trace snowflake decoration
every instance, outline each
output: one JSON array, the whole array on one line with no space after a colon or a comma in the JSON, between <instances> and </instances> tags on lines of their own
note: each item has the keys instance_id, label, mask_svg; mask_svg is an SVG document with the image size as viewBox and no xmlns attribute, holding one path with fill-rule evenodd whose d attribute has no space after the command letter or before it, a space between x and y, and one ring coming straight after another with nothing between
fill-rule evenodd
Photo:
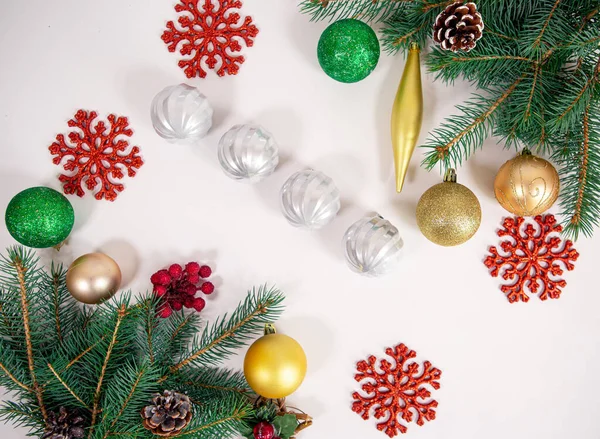
<instances>
[{"instance_id":1,"label":"snowflake decoration","mask_svg":"<svg viewBox=\"0 0 600 439\"><path fill-rule=\"evenodd\" d=\"M127 153L129 142L118 136L131 137L133 132L128 127L128 119L111 114L107 118L110 125L108 131L104 121L99 121L93 126L98 113L78 110L73 119L68 121L68 126L80 129L69 133L68 138L72 144L67 143L63 134L56 135L56 141L49 147L50 153L55 156L52 163L60 165L64 158L68 158L62 167L71 175L60 174L59 179L62 183L65 194L75 194L81 197L84 195L83 185L93 192L99 184L99 188L94 195L97 200L104 198L113 202L119 193L125 189L123 185L114 181L123 178L125 169L129 177L135 177L137 169L143 165L143 160L138 154L140 150L136 145Z\"/></svg>"},{"instance_id":2,"label":"snowflake decoration","mask_svg":"<svg viewBox=\"0 0 600 439\"><path fill-rule=\"evenodd\" d=\"M401 423L399 417L407 423L411 422L416 414L416 425L422 426L425 420L430 421L435 419L436 413L434 409L438 405L437 401L430 399L431 393L425 385L437 390L440 386L438 381L441 376L441 371L433 366L429 361L424 361L421 373L418 362L406 362L416 356L416 352L407 348L403 343L393 348L387 348L385 354L394 359L394 365L385 359L381 359L378 369L376 365L377 358L370 355L366 361L362 360L356 364L358 373L354 376L357 382L368 380L361 385L365 396L358 392L354 392L352 410L367 420L370 416L370 410L374 408L374 418L379 419L386 418L377 425L377 429L386 433L390 438L402 433L406 433L407 427Z\"/></svg>"},{"instance_id":3,"label":"snowflake decoration","mask_svg":"<svg viewBox=\"0 0 600 439\"><path fill-rule=\"evenodd\" d=\"M237 74L240 66L245 60L243 55L232 55L242 50L240 39L250 48L253 44L253 39L259 32L257 27L252 23L252 17L245 17L240 25L240 14L230 10L242 8L241 0L180 0L175 7L176 12L185 14L180 16L178 20L181 30L176 27L173 21L167 22L167 28L162 35L162 39L168 46L169 52L175 52L181 42L180 53L185 56L191 55L191 58L180 60L178 64L184 71L188 78L192 78L198 75L202 78L206 77L206 73L201 62L205 61L207 67L214 70L220 59L220 65L216 73L220 76ZM205 2L201 10L199 6L201 1Z\"/></svg>"},{"instance_id":4,"label":"snowflake decoration","mask_svg":"<svg viewBox=\"0 0 600 439\"><path fill-rule=\"evenodd\" d=\"M486 267L491 268L490 274L494 277L498 276L503 266L507 266L502 273L502 279L514 281L511 285L504 285L500 288L507 296L510 303L522 301L526 302L530 299L526 293L525 288L536 295L544 284L538 297L542 300L559 298L563 288L566 284L565 280L555 278L563 274L563 266L569 271L575 268L572 262L578 260L579 254L573 247L572 241L566 240L563 245L560 237L552 234L562 232L562 226L558 225L553 215L544 216L538 215L534 219L538 227L528 224L524 227L525 219L521 217L504 219L503 228L497 232L498 236L512 238L502 242L500 246L506 255L501 255L495 246L489 247L490 254L484 261Z\"/></svg>"}]
</instances>

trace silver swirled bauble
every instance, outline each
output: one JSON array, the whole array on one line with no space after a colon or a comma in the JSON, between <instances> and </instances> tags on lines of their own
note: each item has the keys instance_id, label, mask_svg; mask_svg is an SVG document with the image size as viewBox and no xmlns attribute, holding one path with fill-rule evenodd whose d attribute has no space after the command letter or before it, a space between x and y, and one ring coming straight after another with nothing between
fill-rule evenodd
<instances>
[{"instance_id":1,"label":"silver swirled bauble","mask_svg":"<svg viewBox=\"0 0 600 439\"><path fill-rule=\"evenodd\" d=\"M331 222L337 214L340 208L340 192L331 178L319 171L308 169L293 174L284 184L280 192L282 212L291 225L311 230L319 229Z\"/></svg>"},{"instance_id":2,"label":"silver swirled bauble","mask_svg":"<svg viewBox=\"0 0 600 439\"><path fill-rule=\"evenodd\" d=\"M193 142L205 137L212 125L213 109L208 100L197 88L184 84L167 87L154 97L151 107L151 118L153 126L158 135L171 142Z\"/></svg>"},{"instance_id":3,"label":"silver swirled bauble","mask_svg":"<svg viewBox=\"0 0 600 439\"><path fill-rule=\"evenodd\" d=\"M397 228L378 214L372 214L364 217L352 225L344 235L343 242L347 264L352 270L361 274L374 277L389 273L397 267L402 254L403 242Z\"/></svg>"},{"instance_id":4,"label":"silver swirled bauble","mask_svg":"<svg viewBox=\"0 0 600 439\"><path fill-rule=\"evenodd\" d=\"M218 157L221 167L228 176L236 180L245 180L251 183L260 181L273 173L279 162L278 147L270 133L260 126L247 124L248 125L236 125L223 135L219 143Z\"/></svg>"}]
</instances>

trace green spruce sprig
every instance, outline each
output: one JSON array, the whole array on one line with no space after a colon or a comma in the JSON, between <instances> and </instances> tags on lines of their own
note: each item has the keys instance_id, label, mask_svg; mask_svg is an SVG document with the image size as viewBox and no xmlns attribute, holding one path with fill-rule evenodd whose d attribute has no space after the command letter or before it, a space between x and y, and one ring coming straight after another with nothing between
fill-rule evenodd
<instances>
[{"instance_id":1,"label":"green spruce sprig","mask_svg":"<svg viewBox=\"0 0 600 439\"><path fill-rule=\"evenodd\" d=\"M225 316L198 335L200 320L196 314L176 313L168 319L159 318L157 310L160 301L149 295L134 301L130 293L122 293L119 298L94 307L81 307L66 290L65 270L60 266L52 266L49 273L40 268L34 252L19 246L10 248L0 261L0 384L14 394L14 400L0 404L0 420L29 428L31 434L40 435L47 429L51 413L57 413L62 406L84 418L87 439L114 439L119 438L152 439L155 435L143 427L140 413L155 393L161 393L166 389L188 394L192 402L193 421L177 436L183 438L212 437L230 437L248 429L246 422L254 417L250 390L241 373L215 368L217 364L260 333L265 323L272 323L281 312L283 296L278 290L263 287L250 291L247 297L229 317Z\"/></svg>"}]
</instances>

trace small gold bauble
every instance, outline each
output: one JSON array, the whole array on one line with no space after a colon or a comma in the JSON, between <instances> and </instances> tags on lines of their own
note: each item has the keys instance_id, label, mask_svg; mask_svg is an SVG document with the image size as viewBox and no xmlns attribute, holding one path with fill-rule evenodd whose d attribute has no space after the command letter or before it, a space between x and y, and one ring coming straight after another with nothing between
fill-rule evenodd
<instances>
[{"instance_id":1,"label":"small gold bauble","mask_svg":"<svg viewBox=\"0 0 600 439\"><path fill-rule=\"evenodd\" d=\"M558 172L551 163L542 158L532 155L530 151L526 149L521 154L505 163L499 170L494 183L495 196L502 207L514 214L520 216L534 216L542 213L549 209L555 202L559 196L560 182Z\"/></svg>"},{"instance_id":2,"label":"small gold bauble","mask_svg":"<svg viewBox=\"0 0 600 439\"><path fill-rule=\"evenodd\" d=\"M275 333L273 325L267 325L264 336L253 343L246 354L244 362L244 373L248 383L255 393L265 398L274 399L284 398L293 393L301 384L306 374L307 366L307 360L304 351L298 342L289 336Z\"/></svg>"},{"instance_id":3,"label":"small gold bauble","mask_svg":"<svg viewBox=\"0 0 600 439\"><path fill-rule=\"evenodd\" d=\"M477 231L481 222L481 209L479 201L472 191L463 185L456 183L456 172L451 168L447 172L443 182L432 187L423 194L417 205L417 223L424 236L431 241L442 246L453 246L461 244L469 240Z\"/></svg>"},{"instance_id":4,"label":"small gold bauble","mask_svg":"<svg viewBox=\"0 0 600 439\"><path fill-rule=\"evenodd\" d=\"M90 253L77 258L71 265L67 271L66 282L67 289L74 298L79 301L86 304L97 304L109 299L117 292L121 282L121 272L117 263L110 257L102 253Z\"/></svg>"}]
</instances>

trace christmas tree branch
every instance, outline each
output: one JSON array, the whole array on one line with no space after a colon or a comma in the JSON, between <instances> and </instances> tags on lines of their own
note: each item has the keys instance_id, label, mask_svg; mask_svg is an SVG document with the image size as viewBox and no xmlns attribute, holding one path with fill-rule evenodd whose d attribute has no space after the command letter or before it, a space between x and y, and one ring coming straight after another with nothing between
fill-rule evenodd
<instances>
[{"instance_id":1,"label":"christmas tree branch","mask_svg":"<svg viewBox=\"0 0 600 439\"><path fill-rule=\"evenodd\" d=\"M584 196L588 178L589 154L590 139L589 136L589 111L590 107L588 104L583 117L583 138L581 156L581 165L578 178L579 184L579 188L574 210L569 221L572 224L576 227L580 224L581 220L582 210L584 200Z\"/></svg>"},{"instance_id":2,"label":"christmas tree branch","mask_svg":"<svg viewBox=\"0 0 600 439\"><path fill-rule=\"evenodd\" d=\"M439 131L440 135L433 134L434 139L425 147L432 148L432 152L427 154L423 162L429 170L437 163L441 161L445 164L445 167L454 166L462 161L462 154L454 154L453 164L449 162L452 150L458 145L462 145L465 151L471 151L481 146L485 137L484 132L478 133L474 136L470 135L489 121L489 119L503 102L510 96L525 77L525 74L515 81L496 99L489 103L486 110L474 118L468 125L461 129L455 134L451 134L459 122L456 124L444 126ZM437 142L445 138L447 139L442 145ZM463 112L468 108L463 107ZM452 136L448 139L448 134Z\"/></svg>"},{"instance_id":3,"label":"christmas tree branch","mask_svg":"<svg viewBox=\"0 0 600 439\"><path fill-rule=\"evenodd\" d=\"M33 389L27 386L23 383L21 382L12 374L10 372L4 365L4 364L0 363L0 369L4 372L6 376L12 380L16 385L25 390L30 392L35 393Z\"/></svg>"},{"instance_id":4,"label":"christmas tree branch","mask_svg":"<svg viewBox=\"0 0 600 439\"><path fill-rule=\"evenodd\" d=\"M241 303L229 319L225 316L221 319L216 321L212 327L206 328L201 337L194 343L192 351L183 359L170 368L172 373L200 359L204 360L204 365L219 361L229 356L233 349L239 348L254 335L264 330L264 324L271 323L281 312L280 304L284 298L279 291L275 289L268 290L263 285L256 293L253 289L248 295L245 301Z\"/></svg>"},{"instance_id":5,"label":"christmas tree branch","mask_svg":"<svg viewBox=\"0 0 600 439\"><path fill-rule=\"evenodd\" d=\"M67 364L66 369L68 369L72 367L76 364L89 353L100 343L104 340L105 340L106 336L102 336L98 341L91 345L79 354L71 361Z\"/></svg>"},{"instance_id":6,"label":"christmas tree branch","mask_svg":"<svg viewBox=\"0 0 600 439\"><path fill-rule=\"evenodd\" d=\"M446 0L441 2L431 3L427 0L424 1L425 6L422 8L422 12L427 12L430 10L440 8L444 8L455 2L455 0Z\"/></svg>"},{"instance_id":7,"label":"christmas tree branch","mask_svg":"<svg viewBox=\"0 0 600 439\"><path fill-rule=\"evenodd\" d=\"M92 437L93 430L95 426L97 417L99 413L99 405L103 381L113 349L117 340L117 336L121 324L126 314L126 304L121 304L118 309L117 318L111 341L107 350L101 373L99 378L94 397L91 425L90 426L88 439Z\"/></svg>"},{"instance_id":8,"label":"christmas tree branch","mask_svg":"<svg viewBox=\"0 0 600 439\"><path fill-rule=\"evenodd\" d=\"M544 35L553 16L561 1L562 0L556 0L545 21L537 38L536 38L531 46L532 50L536 50L541 44Z\"/></svg>"},{"instance_id":9,"label":"christmas tree branch","mask_svg":"<svg viewBox=\"0 0 600 439\"><path fill-rule=\"evenodd\" d=\"M44 420L47 420L47 413L44 402L42 390L37 381L35 371L35 367L31 337L28 293L26 285L25 274L28 268L23 265L21 256L15 251L12 256L13 264L16 271L19 285L20 298L26 344L27 358L30 375L31 377L32 387L36 396Z\"/></svg>"},{"instance_id":10,"label":"christmas tree branch","mask_svg":"<svg viewBox=\"0 0 600 439\"><path fill-rule=\"evenodd\" d=\"M359 18L365 21L379 21L384 19L391 13L404 3L410 3L416 0L302 0L300 4L300 8L303 13L311 14L313 20L323 20L321 19L337 20L347 18Z\"/></svg>"},{"instance_id":11,"label":"christmas tree branch","mask_svg":"<svg viewBox=\"0 0 600 439\"><path fill-rule=\"evenodd\" d=\"M61 377L56 371L50 363L46 364L52 373L60 383L82 406L89 410L90 410L88 406L86 404L68 385Z\"/></svg>"},{"instance_id":12,"label":"christmas tree branch","mask_svg":"<svg viewBox=\"0 0 600 439\"><path fill-rule=\"evenodd\" d=\"M63 336L61 327L60 316L60 289L59 291L60 278L59 273L55 273L53 266L52 268L51 273L52 279L52 287L54 311L54 315L56 328L56 332L59 342L63 342Z\"/></svg>"},{"instance_id":13,"label":"christmas tree branch","mask_svg":"<svg viewBox=\"0 0 600 439\"><path fill-rule=\"evenodd\" d=\"M135 378L135 380L131 388L131 389L121 407L106 432L102 439L106 439L110 433L110 429L113 429L116 424L119 420L125 411L132 399L140 383L144 376L147 372L147 369L143 368L138 373Z\"/></svg>"}]
</instances>

